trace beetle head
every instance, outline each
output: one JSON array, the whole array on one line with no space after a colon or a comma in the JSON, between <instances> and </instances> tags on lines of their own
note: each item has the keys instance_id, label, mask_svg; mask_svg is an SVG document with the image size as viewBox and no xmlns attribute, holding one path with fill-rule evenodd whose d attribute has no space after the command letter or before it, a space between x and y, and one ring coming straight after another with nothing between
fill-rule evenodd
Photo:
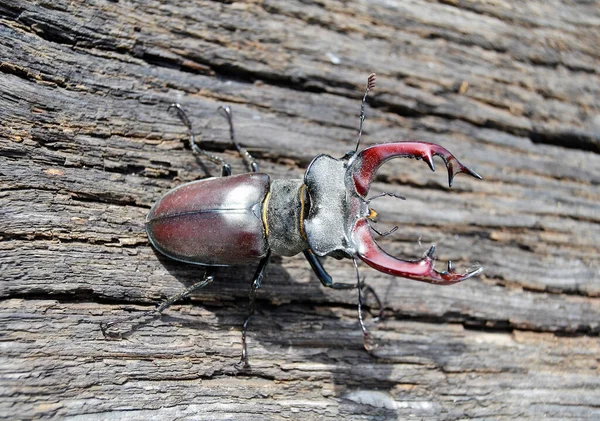
<instances>
[{"instance_id":1,"label":"beetle head","mask_svg":"<svg viewBox=\"0 0 600 421\"><path fill-rule=\"evenodd\" d=\"M448 269L440 272L433 267L435 246L420 260L412 261L395 258L380 248L373 238L369 221L375 219L376 213L369 207L368 190L377 170L385 161L398 157L408 157L422 159L434 170L433 156L436 155L442 158L448 170L450 187L456 174L465 173L477 178L482 179L476 172L461 164L450 152L438 145L421 142L400 142L377 145L368 148L357 154L351 153L338 160L327 155L319 155L310 164L305 175L304 180L310 199L310 209L304 221L304 230L310 247L317 256L332 256L338 258L357 256L370 266L382 272L411 279L438 284L450 284L462 281L481 272L482 267L463 274L455 273L452 262L448 262Z\"/></svg>"}]
</instances>

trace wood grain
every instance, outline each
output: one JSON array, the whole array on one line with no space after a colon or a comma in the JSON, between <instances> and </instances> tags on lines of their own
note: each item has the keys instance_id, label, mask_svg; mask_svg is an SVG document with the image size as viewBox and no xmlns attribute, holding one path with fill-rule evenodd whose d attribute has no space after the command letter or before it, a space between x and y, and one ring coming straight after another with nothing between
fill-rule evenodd
<instances>
[{"instance_id":1,"label":"wood grain","mask_svg":"<svg viewBox=\"0 0 600 421\"><path fill-rule=\"evenodd\" d=\"M596 1L318 1L83 1L0 0L0 406L0 419L320 420L459 419L600 419L600 49L600 4ZM383 227L401 229L378 242L392 254L419 258L434 241L441 264L451 258L461 271L479 262L486 269L482 276L448 288L396 279L361 266L361 273L385 301L386 319L366 321L379 346L370 354L364 351L356 317L356 292L324 290L302 257L274 258L258 296L258 312L251 324L249 338L250 370L239 372L233 367L240 357L240 333L253 266L218 269L215 282L157 318L122 328L122 338L104 339L99 322L144 311L197 280L204 270L160 257L148 244L142 222L153 201L178 184L220 173L215 164L197 161L189 151L185 126L166 107L177 101L187 110L203 146L232 164L234 173L247 171L229 143L226 122L215 110L223 103L232 106L238 140L257 157L261 170L276 178L300 178L311 159L320 152L340 156L355 146L362 89L370 72L378 73L378 84L369 99L363 146L389 141L418 140L439 143L485 177L483 182L459 175L450 190L441 160L433 174L422 161L393 160L380 169L371 191L404 194L408 200L380 199L375 203ZM325 259L327 270L338 280L354 280L351 262Z\"/></svg>"}]
</instances>

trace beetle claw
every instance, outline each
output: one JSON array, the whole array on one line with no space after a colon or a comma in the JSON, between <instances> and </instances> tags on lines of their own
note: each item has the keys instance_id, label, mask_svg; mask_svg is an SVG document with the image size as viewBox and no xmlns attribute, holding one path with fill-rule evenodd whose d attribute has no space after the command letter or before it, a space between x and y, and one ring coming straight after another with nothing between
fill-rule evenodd
<instances>
[{"instance_id":1,"label":"beetle claw","mask_svg":"<svg viewBox=\"0 0 600 421\"><path fill-rule=\"evenodd\" d=\"M390 255L380 248L371 235L368 222L364 219L358 221L352 233L352 238L357 250L357 256L371 267L381 272L414 280L435 284L447 285L460 282L478 274L482 272L483 268L479 267L472 271L463 274L455 273L452 261L448 262L448 270L441 272L435 269L433 265L434 261L435 245L432 245L424 257L421 259L414 261L401 260Z\"/></svg>"},{"instance_id":2,"label":"beetle claw","mask_svg":"<svg viewBox=\"0 0 600 421\"><path fill-rule=\"evenodd\" d=\"M462 164L447 150L439 145L423 142L397 142L377 145L367 148L359 153L351 169L355 187L358 194L364 197L367 193L377 170L383 163L390 159L398 157L410 157L424 160L428 165L432 171L435 171L433 160L434 155L441 157L444 161L448 171L448 178L450 187L451 187L455 176L460 173L464 173L479 179L483 179L478 173Z\"/></svg>"}]
</instances>

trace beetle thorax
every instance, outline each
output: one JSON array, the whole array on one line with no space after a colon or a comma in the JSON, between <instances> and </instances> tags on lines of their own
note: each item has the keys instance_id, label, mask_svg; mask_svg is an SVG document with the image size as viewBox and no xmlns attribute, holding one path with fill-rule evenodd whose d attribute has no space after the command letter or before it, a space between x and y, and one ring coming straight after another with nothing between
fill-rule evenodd
<instances>
[{"instance_id":1,"label":"beetle thorax","mask_svg":"<svg viewBox=\"0 0 600 421\"><path fill-rule=\"evenodd\" d=\"M263 217L269 246L275 253L284 256L292 256L308 248L302 222L308 206L308 197L303 181L299 179L280 179L271 181L270 192L267 198Z\"/></svg>"}]
</instances>

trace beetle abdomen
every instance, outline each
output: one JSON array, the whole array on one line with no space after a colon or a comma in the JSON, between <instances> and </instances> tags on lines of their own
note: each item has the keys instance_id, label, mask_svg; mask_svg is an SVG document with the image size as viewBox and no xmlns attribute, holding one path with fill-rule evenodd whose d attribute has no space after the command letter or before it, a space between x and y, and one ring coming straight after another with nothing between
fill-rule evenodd
<instances>
[{"instance_id":1,"label":"beetle abdomen","mask_svg":"<svg viewBox=\"0 0 600 421\"><path fill-rule=\"evenodd\" d=\"M234 176L207 179L185 184L170 191L153 206L146 218L146 230L151 243L156 249L170 258L194 264L224 266L249 263L257 260L266 255L268 248L262 216L262 206L270 185L269 176L261 173L251 173Z\"/></svg>"}]
</instances>

